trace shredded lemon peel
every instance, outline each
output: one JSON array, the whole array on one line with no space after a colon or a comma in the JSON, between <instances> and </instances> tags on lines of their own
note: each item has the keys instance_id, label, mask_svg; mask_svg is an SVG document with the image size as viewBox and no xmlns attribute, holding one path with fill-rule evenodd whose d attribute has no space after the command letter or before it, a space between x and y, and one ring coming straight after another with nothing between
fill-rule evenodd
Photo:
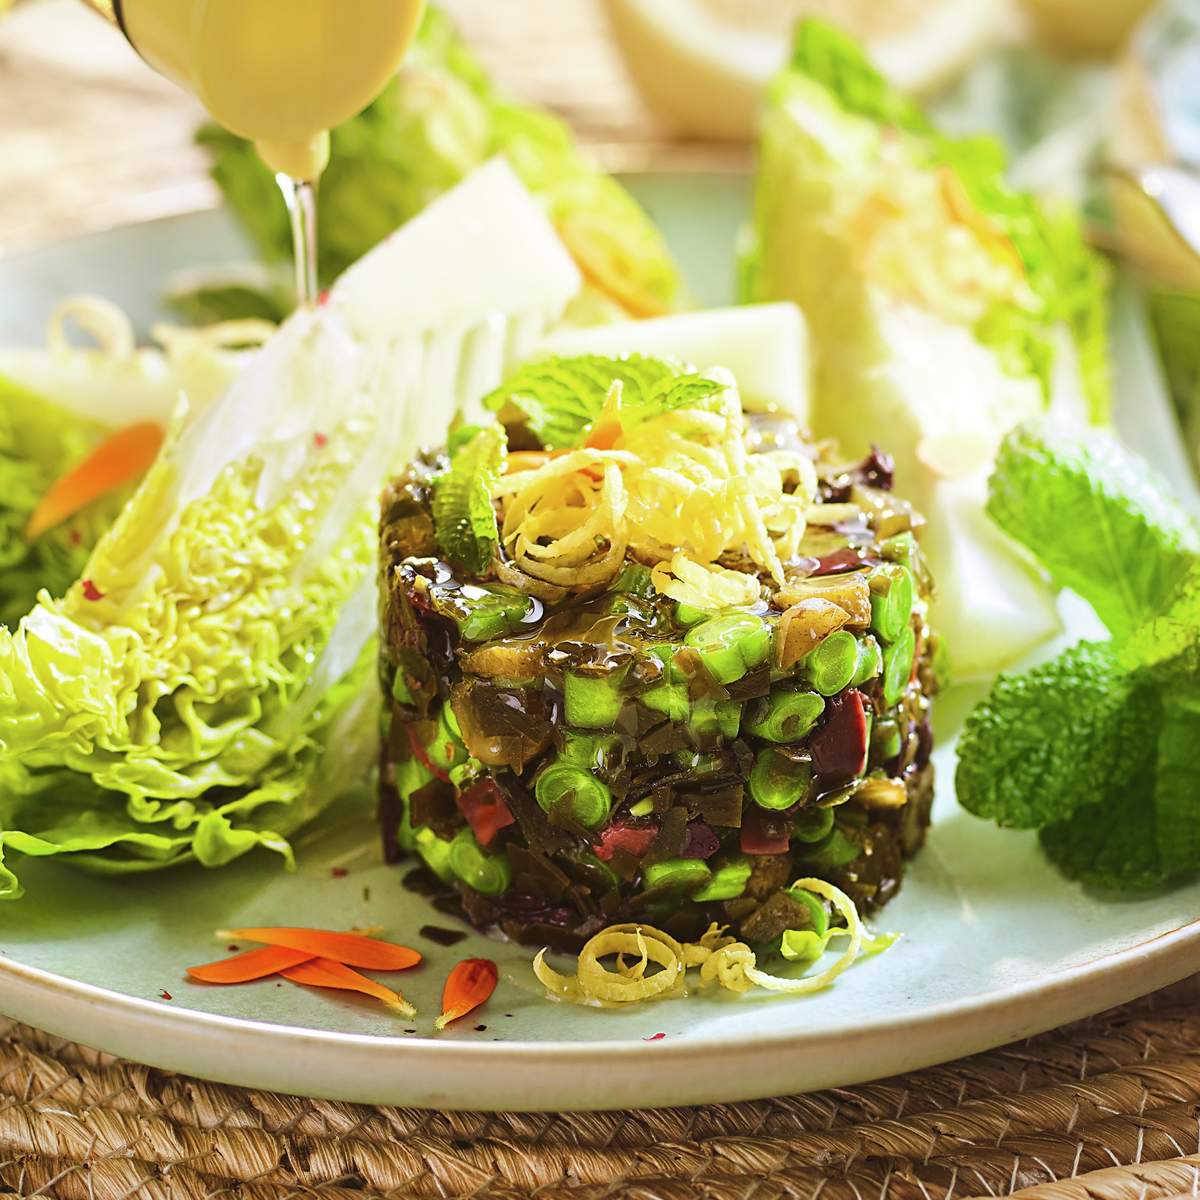
<instances>
[{"instance_id":1,"label":"shredded lemon peel","mask_svg":"<svg viewBox=\"0 0 1200 1200\"><path fill-rule=\"evenodd\" d=\"M620 1006L651 999L685 994L686 971L698 968L700 985L742 994L756 987L779 994L802 995L823 990L863 955L881 952L896 941L895 934L870 938L854 903L844 891L821 879L805 878L797 880L789 890L807 891L829 901L846 923L814 937L811 952L803 956L808 963L815 962L834 938L847 938L846 947L838 958L819 974L794 978L776 976L760 969L753 948L725 934L724 928L714 923L697 942L681 943L668 934L649 925L626 923L605 928L589 940L581 951L574 978L560 973L546 963L546 948L534 958L533 971L552 999L593 1006ZM607 967L601 960L616 957L615 968ZM659 965L660 971L647 975L650 962Z\"/></svg>"},{"instance_id":2,"label":"shredded lemon peel","mask_svg":"<svg viewBox=\"0 0 1200 1200\"><path fill-rule=\"evenodd\" d=\"M68 332L68 322L72 321L95 341L96 347L102 354L117 359L127 359L135 353L136 341L132 324L126 313L114 303L102 297L90 295L76 295L65 299L56 306L47 322L46 337L48 348L54 353L64 353L75 348Z\"/></svg>"},{"instance_id":3,"label":"shredded lemon peel","mask_svg":"<svg viewBox=\"0 0 1200 1200\"><path fill-rule=\"evenodd\" d=\"M722 566L721 558L742 557L783 584L783 562L797 555L817 488L815 464L803 453L778 451L750 455L746 447L746 427L736 386L727 371L709 373L725 386L709 407L676 409L650 417L622 432L611 448L586 446L502 477L492 493L501 505L501 540L514 571L546 584L577 589L598 588L614 580L628 555L651 566L654 587L671 598L708 609L755 604L761 595L758 573ZM602 419L612 420L619 411L620 393L614 388Z\"/></svg>"}]
</instances>

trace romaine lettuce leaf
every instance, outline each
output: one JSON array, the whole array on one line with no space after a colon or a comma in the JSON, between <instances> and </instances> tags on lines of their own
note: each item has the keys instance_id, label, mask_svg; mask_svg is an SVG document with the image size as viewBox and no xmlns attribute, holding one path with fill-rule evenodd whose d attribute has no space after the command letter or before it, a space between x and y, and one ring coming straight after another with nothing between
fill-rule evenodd
<instances>
[{"instance_id":1,"label":"romaine lettuce leaf","mask_svg":"<svg viewBox=\"0 0 1200 1200\"><path fill-rule=\"evenodd\" d=\"M802 152L804 138L827 142L843 139L858 151L836 155L846 190L869 188L871 171L883 161L885 194L868 214L872 221L897 224L904 235L927 241L926 251L939 252L936 226L953 235L953 253L928 267L943 274L944 306L961 289L990 296L990 303L969 321L980 340L994 349L1011 374L1036 376L1049 400L1055 352L1051 329L1061 323L1070 328L1078 349L1079 367L1094 420L1104 419L1108 411L1108 388L1106 273L1101 260L1086 247L1078 215L1068 208L1051 206L1006 184L1006 156L999 142L985 137L955 139L940 135L914 101L897 93L854 42L832 26L811 18L798 25L790 65L775 83L764 140L791 136L794 152ZM903 292L912 288L914 278L883 269L873 282ZM970 252L972 241L986 253L973 268L962 272L953 261ZM797 213L794 219L815 224L829 220L828 213ZM936 177L938 188L923 192L917 181ZM845 201L836 191L828 197L836 205Z\"/></svg>"},{"instance_id":2,"label":"romaine lettuce leaf","mask_svg":"<svg viewBox=\"0 0 1200 1200\"><path fill-rule=\"evenodd\" d=\"M680 306L682 279L656 227L621 185L591 164L580 151L567 125L552 115L508 102L496 91L443 12L430 5L407 63L385 90L362 114L332 131L332 159L322 178L319 217L319 275L327 284L374 245L495 154L503 154L527 188L538 198L596 291L632 315L654 315ZM265 259L284 262L291 256L290 228L273 179L259 160L251 144L215 126L206 126L198 136L211 153L213 177ZM220 292L207 289L202 310L211 320L219 314ZM228 300L244 306L245 292L234 292ZM195 307L186 297L176 294L176 306Z\"/></svg>"},{"instance_id":3,"label":"romaine lettuce leaf","mask_svg":"<svg viewBox=\"0 0 1200 1200\"><path fill-rule=\"evenodd\" d=\"M847 457L864 453L875 440L896 459L896 489L926 515L925 548L937 586L930 619L943 638L952 675L957 680L994 675L1061 630L1054 591L1027 553L986 519L986 477L1006 431L1049 407L1078 421L1105 415L1106 307L1101 267L1083 244L1075 215L1055 213L1005 183L1003 152L987 139L952 140L939 134L917 104L895 91L849 38L819 21L798 26L793 58L768 89L751 223L743 248L743 289L746 300L795 300L804 311L813 338L813 432L837 439Z\"/></svg>"},{"instance_id":4,"label":"romaine lettuce leaf","mask_svg":"<svg viewBox=\"0 0 1200 1200\"><path fill-rule=\"evenodd\" d=\"M467 390L494 388L523 339L537 340L578 289L579 278L544 216L502 162L484 168L348 272L321 307L297 313L247 362L219 399L193 405L180 419L155 466L96 547L79 579L60 600L45 594L14 630L0 630L0 854L58 855L74 865L105 872L149 871L192 859L214 867L259 846L289 857L288 836L340 792L364 779L376 747L373 653L378 496L384 480L413 453L418 428L443 438ZM0 898L21 894L10 863L0 871ZM444 270L432 283L424 266L439 254ZM444 249L456 237L457 260Z\"/></svg>"}]
</instances>

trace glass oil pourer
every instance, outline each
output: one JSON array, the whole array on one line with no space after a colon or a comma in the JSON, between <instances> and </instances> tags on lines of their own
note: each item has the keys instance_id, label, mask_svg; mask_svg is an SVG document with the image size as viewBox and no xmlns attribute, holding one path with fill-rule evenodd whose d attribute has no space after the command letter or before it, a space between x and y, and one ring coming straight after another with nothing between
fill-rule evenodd
<instances>
[{"instance_id":1,"label":"glass oil pourer","mask_svg":"<svg viewBox=\"0 0 1200 1200\"><path fill-rule=\"evenodd\" d=\"M420 20L425 0L83 0L118 28L148 65L195 95L219 123L254 142L263 160L275 173L291 215L298 296L303 303L316 298L316 183L329 158L329 130L359 112L381 92L410 47Z\"/></svg>"}]
</instances>

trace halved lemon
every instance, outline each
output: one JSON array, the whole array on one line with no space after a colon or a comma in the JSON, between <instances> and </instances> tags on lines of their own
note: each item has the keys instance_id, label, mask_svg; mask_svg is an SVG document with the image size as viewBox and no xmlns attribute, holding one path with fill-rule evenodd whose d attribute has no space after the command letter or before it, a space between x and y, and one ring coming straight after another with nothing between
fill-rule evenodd
<instances>
[{"instance_id":1,"label":"halved lemon","mask_svg":"<svg viewBox=\"0 0 1200 1200\"><path fill-rule=\"evenodd\" d=\"M738 141L755 136L761 90L785 61L792 28L800 17L817 16L833 21L863 41L879 66L898 86L913 92L930 91L946 82L1005 35L1016 16L1012 0L605 0L613 30L634 78L652 108L682 134Z\"/></svg>"}]
</instances>

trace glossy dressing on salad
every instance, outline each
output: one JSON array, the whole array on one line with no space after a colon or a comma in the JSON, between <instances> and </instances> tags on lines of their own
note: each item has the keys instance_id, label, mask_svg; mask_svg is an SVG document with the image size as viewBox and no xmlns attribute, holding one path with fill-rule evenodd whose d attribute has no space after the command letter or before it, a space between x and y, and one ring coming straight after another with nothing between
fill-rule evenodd
<instances>
[{"instance_id":1,"label":"glossy dressing on salad","mask_svg":"<svg viewBox=\"0 0 1200 1200\"><path fill-rule=\"evenodd\" d=\"M425 0L85 0L120 26L133 46L151 66L198 97L215 119L228 129L253 141L265 163L279 175L296 231L297 273L300 295L311 299L315 284L313 254L315 197L311 186L329 161L329 129L357 114L379 94L397 68L415 37Z\"/></svg>"}]
</instances>

